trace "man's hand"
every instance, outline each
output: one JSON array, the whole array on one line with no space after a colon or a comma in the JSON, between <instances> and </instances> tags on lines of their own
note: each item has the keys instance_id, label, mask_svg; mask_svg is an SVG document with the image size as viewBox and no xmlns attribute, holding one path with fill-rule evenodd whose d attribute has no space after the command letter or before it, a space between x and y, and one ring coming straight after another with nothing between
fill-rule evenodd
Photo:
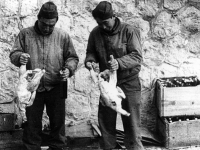
<instances>
[{"instance_id":1,"label":"man's hand","mask_svg":"<svg viewBox=\"0 0 200 150\"><path fill-rule=\"evenodd\" d=\"M21 65L26 65L28 61L28 60L30 57L31 56L27 53L22 53L20 57L20 61L19 59Z\"/></svg>"},{"instance_id":2,"label":"man's hand","mask_svg":"<svg viewBox=\"0 0 200 150\"><path fill-rule=\"evenodd\" d=\"M60 71L60 74L62 81L67 81L68 77L69 79L70 72L68 68L64 68L66 69Z\"/></svg>"},{"instance_id":3,"label":"man's hand","mask_svg":"<svg viewBox=\"0 0 200 150\"><path fill-rule=\"evenodd\" d=\"M86 65L86 69L87 67L90 71L92 68L92 62L87 62Z\"/></svg>"},{"instance_id":4,"label":"man's hand","mask_svg":"<svg viewBox=\"0 0 200 150\"><path fill-rule=\"evenodd\" d=\"M87 62L86 64L86 68L90 69L89 70L93 69L95 72L99 72L99 65L97 63L93 62Z\"/></svg>"},{"instance_id":5,"label":"man's hand","mask_svg":"<svg viewBox=\"0 0 200 150\"><path fill-rule=\"evenodd\" d=\"M119 69L119 65L116 59L114 59L113 55L110 55L110 61L108 61L108 64L111 71L115 71Z\"/></svg>"}]
</instances>

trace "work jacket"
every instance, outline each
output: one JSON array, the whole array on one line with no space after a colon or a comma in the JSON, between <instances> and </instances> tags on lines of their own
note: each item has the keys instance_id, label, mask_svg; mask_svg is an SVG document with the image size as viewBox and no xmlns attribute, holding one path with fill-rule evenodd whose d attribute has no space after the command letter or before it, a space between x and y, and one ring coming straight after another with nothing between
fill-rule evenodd
<instances>
[{"instance_id":1,"label":"work jacket","mask_svg":"<svg viewBox=\"0 0 200 150\"><path fill-rule=\"evenodd\" d=\"M103 70L108 69L108 62L110 58L110 55L113 55L116 60L117 60L119 65L119 69L117 70L117 74L118 84L120 84L127 81L135 78L138 77L138 74L141 68L142 56L142 50L141 43L140 34L139 30L138 30L132 26L126 23L122 23L117 17L115 20L115 24L112 31L110 32L106 32L98 26L94 28L90 34L87 47L85 63L90 62L94 62L99 63L100 71L105 71Z\"/></svg>"},{"instance_id":2,"label":"work jacket","mask_svg":"<svg viewBox=\"0 0 200 150\"><path fill-rule=\"evenodd\" d=\"M36 21L35 26L34 26L21 30L15 41L14 45L10 54L10 58L12 63L17 66L20 67L20 55L23 53L27 53L30 55L30 59L27 64L27 69L32 70L36 68L45 69L45 73L40 82L40 84L38 90L39 91L49 90L53 88L55 85L59 84L61 79L59 71L63 69L64 68L68 68L70 72L70 77L74 74L76 68L79 61L78 57L75 50L71 39L69 35L69 34L62 30L55 27L52 33L48 35L45 36L41 34L39 30Z\"/></svg>"}]
</instances>

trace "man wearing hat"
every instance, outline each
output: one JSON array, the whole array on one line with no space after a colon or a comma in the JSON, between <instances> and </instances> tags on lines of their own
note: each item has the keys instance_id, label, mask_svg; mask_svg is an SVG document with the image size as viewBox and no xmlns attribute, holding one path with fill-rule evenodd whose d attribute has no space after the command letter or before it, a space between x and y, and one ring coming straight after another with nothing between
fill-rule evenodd
<instances>
[{"instance_id":1,"label":"man wearing hat","mask_svg":"<svg viewBox=\"0 0 200 150\"><path fill-rule=\"evenodd\" d=\"M27 121L25 124L23 136L23 150L41 150L41 146L42 140L41 136L42 132L42 118L44 107L46 105L46 111L49 117L50 123L50 132L48 142L49 146L49 150L62 150L66 143L65 132L65 102L67 89L62 89L68 85L62 86L63 81L66 85L67 78L71 77L75 72L79 59L74 48L72 41L68 33L62 30L55 27L58 20L58 16L57 7L53 2L46 2L41 8L38 15L38 19L34 26L21 30L17 37L10 55L11 62L15 65L19 67L24 64L28 70L32 70L36 68L45 69L46 72L40 82L33 105L26 108ZM60 74L61 69L62 73Z\"/></svg>"},{"instance_id":2,"label":"man wearing hat","mask_svg":"<svg viewBox=\"0 0 200 150\"><path fill-rule=\"evenodd\" d=\"M106 69L110 69L112 71L117 71L117 85L122 89L126 96L126 98L122 100L122 108L131 113L129 117L122 115L122 120L125 134L124 143L128 150L144 150L143 146L141 142L140 125L140 110L141 90L141 86L140 81L138 76L141 69L142 55L142 49L141 44L140 33L137 29L126 23L121 22L118 18L114 16L112 7L111 3L105 1L101 1L92 12L92 14L98 25L98 26L94 28L90 34L87 47L86 54L85 64L86 68L91 69L91 65L95 63L99 63L100 73ZM102 135L100 146L104 149L110 149L117 148L116 137L116 121L117 113L110 108L101 104L101 101L99 104L98 119L100 128ZM111 55L113 55L115 59L111 59Z\"/></svg>"}]
</instances>

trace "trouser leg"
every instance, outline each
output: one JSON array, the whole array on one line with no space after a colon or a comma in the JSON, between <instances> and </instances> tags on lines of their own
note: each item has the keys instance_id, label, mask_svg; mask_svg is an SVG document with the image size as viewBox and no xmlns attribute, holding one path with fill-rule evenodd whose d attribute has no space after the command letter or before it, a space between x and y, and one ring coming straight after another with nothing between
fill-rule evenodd
<instances>
[{"instance_id":1,"label":"trouser leg","mask_svg":"<svg viewBox=\"0 0 200 150\"><path fill-rule=\"evenodd\" d=\"M27 123L25 126L23 134L23 139L22 137L23 143L23 149L26 150L38 150L42 149L40 147L42 139L41 140L42 124L42 117L44 106L44 95L40 93L38 93L37 92L36 97L32 106L26 108Z\"/></svg>"},{"instance_id":2,"label":"trouser leg","mask_svg":"<svg viewBox=\"0 0 200 150\"><path fill-rule=\"evenodd\" d=\"M104 149L114 148L116 145L116 121L117 113L115 111L108 107L104 106L100 103L99 104L98 119L100 128L102 135L101 139L100 140L100 147Z\"/></svg>"},{"instance_id":3,"label":"trouser leg","mask_svg":"<svg viewBox=\"0 0 200 150\"><path fill-rule=\"evenodd\" d=\"M133 91L130 95L128 94L126 95L126 99L122 101L122 108L126 110L132 114L129 117L125 116L122 115L122 119L124 128L125 136L124 142L127 149L130 150L144 150L143 146L141 142L140 122L140 106L141 92L139 91Z\"/></svg>"},{"instance_id":4,"label":"trouser leg","mask_svg":"<svg viewBox=\"0 0 200 150\"><path fill-rule=\"evenodd\" d=\"M50 123L50 133L49 142L48 142L50 147L54 149L61 149L65 146L66 142L65 131L65 98L61 98L60 91L60 87L55 87L54 89L48 92L48 96L46 100L46 107L47 113L49 117Z\"/></svg>"}]
</instances>

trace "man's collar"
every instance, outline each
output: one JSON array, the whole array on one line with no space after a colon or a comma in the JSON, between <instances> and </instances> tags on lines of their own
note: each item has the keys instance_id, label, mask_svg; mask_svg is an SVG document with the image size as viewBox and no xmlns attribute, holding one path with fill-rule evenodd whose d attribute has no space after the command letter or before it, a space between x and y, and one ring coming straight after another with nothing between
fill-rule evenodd
<instances>
[{"instance_id":1,"label":"man's collar","mask_svg":"<svg viewBox=\"0 0 200 150\"><path fill-rule=\"evenodd\" d=\"M34 29L36 32L37 33L40 35L42 35L45 36L41 33L41 32L38 26L38 20L35 22ZM47 36L51 34L52 34L52 33L54 30L49 34L48 35L44 35Z\"/></svg>"},{"instance_id":2,"label":"man's collar","mask_svg":"<svg viewBox=\"0 0 200 150\"><path fill-rule=\"evenodd\" d=\"M112 30L109 32L102 29L100 29L104 34L113 35L117 34L119 32L121 25L121 20L120 22L119 18L116 17L115 19L115 23Z\"/></svg>"},{"instance_id":3,"label":"man's collar","mask_svg":"<svg viewBox=\"0 0 200 150\"><path fill-rule=\"evenodd\" d=\"M42 34L39 29L38 24L38 19L35 23L34 28L37 33L41 35L42 35Z\"/></svg>"}]
</instances>

